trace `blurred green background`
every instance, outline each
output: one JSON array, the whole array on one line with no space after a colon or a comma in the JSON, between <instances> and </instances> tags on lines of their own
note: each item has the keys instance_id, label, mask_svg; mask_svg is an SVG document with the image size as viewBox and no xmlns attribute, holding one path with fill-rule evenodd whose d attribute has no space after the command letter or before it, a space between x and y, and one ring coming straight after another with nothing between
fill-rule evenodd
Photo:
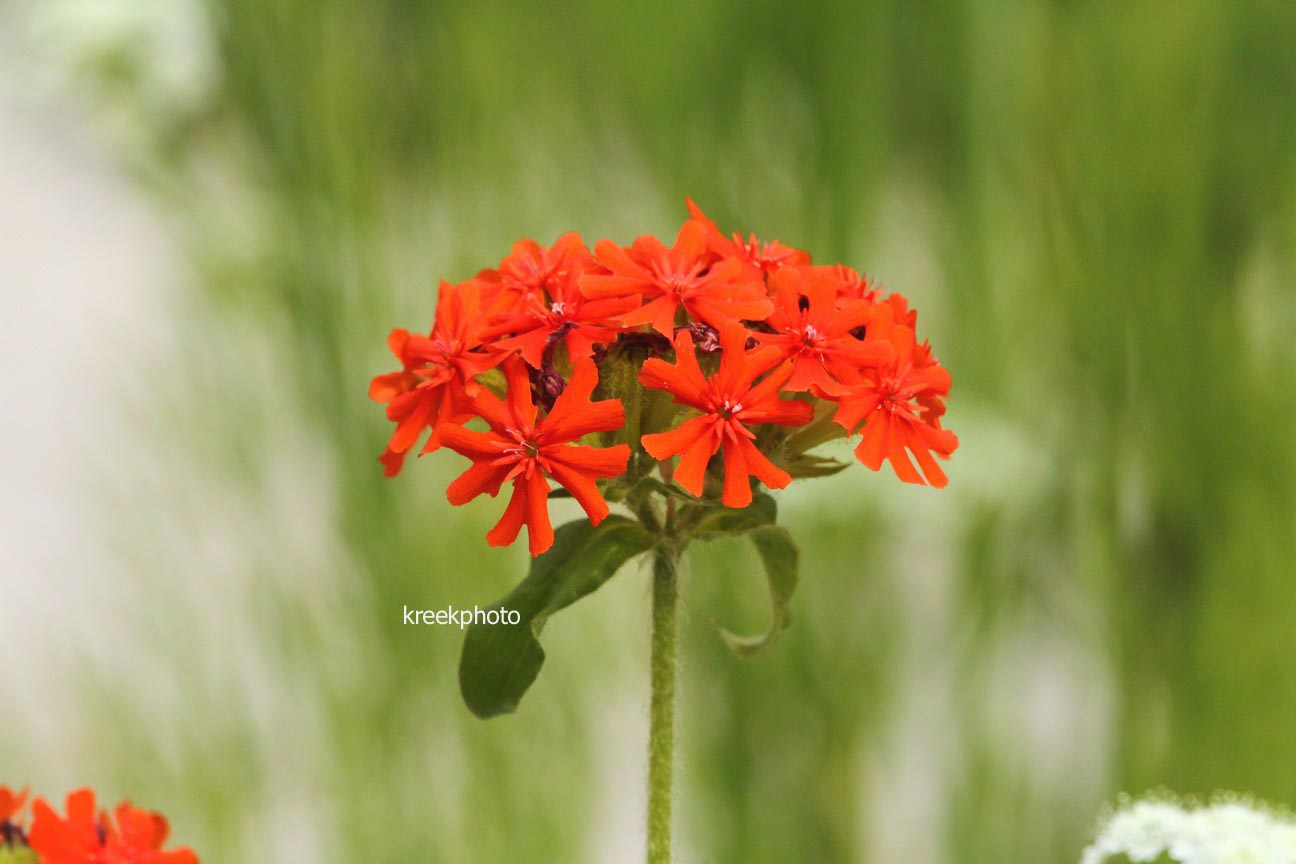
<instances>
[{"instance_id":1,"label":"blurred green background","mask_svg":"<svg viewBox=\"0 0 1296 864\"><path fill-rule=\"evenodd\" d=\"M740 662L725 651L709 622L757 630L768 603L752 553L740 545L696 549L684 593L678 825L680 862L1074 862L1104 801L1161 785L1188 795L1229 788L1296 804L1296 132L1296 5L1285 0L856 2L417 2L410 0L9 0L1 4L12 103L94 150L147 212L171 265L132 322L86 326L89 345L115 345L101 445L60 452L69 502L11 498L11 510L55 506L50 535L13 535L31 546L76 548L75 565L3 563L0 779L55 795L80 782L163 809L208 862L614 862L639 860L647 696L647 576L634 568L549 625L546 669L517 716L480 723L460 705L457 631L400 626L401 609L492 602L524 575L526 549L489 550L482 539L499 502L451 509L442 492L463 461L442 452L385 481L376 460L388 431L366 383L388 367L387 330L429 325L438 278L461 279L497 261L517 237L672 235L691 194L719 224L808 248L819 262L846 261L908 295L955 382L947 424L962 436L947 491L912 488L860 468L783 493L782 518L804 548L794 625L768 657ZM59 343L9 357L5 423L25 421L31 390L49 391L61 413L31 423L78 426L78 406L43 369ZM50 257L125 254L101 240L116 209L64 241L51 221ZM21 298L42 288L40 267L0 280L14 329L40 323ZM2 463L16 472L31 452L10 448Z\"/></svg>"}]
</instances>

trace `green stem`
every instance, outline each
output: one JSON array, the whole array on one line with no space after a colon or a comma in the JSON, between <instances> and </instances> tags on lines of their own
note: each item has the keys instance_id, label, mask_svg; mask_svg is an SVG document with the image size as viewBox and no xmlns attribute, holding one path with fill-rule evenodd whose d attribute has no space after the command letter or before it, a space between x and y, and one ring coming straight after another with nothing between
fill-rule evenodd
<instances>
[{"instance_id":1,"label":"green stem","mask_svg":"<svg viewBox=\"0 0 1296 864\"><path fill-rule=\"evenodd\" d=\"M670 539L663 539L655 549L653 556L651 663L651 699L649 745L647 830L648 834L647 864L671 864L671 821L677 626L677 564L680 552Z\"/></svg>"}]
</instances>

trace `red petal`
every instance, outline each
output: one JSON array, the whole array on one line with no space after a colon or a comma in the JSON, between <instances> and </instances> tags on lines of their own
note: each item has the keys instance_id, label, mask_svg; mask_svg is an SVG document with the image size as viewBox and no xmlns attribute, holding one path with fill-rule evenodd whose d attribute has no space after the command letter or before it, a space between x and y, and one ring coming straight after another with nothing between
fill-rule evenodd
<instances>
[{"instance_id":1,"label":"red petal","mask_svg":"<svg viewBox=\"0 0 1296 864\"><path fill-rule=\"evenodd\" d=\"M874 412L863 428L861 440L854 452L861 463L873 470L879 470L888 448L888 438L892 421L891 415L884 412Z\"/></svg>"},{"instance_id":2,"label":"red petal","mask_svg":"<svg viewBox=\"0 0 1296 864\"><path fill-rule=\"evenodd\" d=\"M743 392L736 394L745 406L755 409L766 403L778 399L778 393L786 384L794 371L794 363L790 361L785 361L758 384Z\"/></svg>"},{"instance_id":3,"label":"red petal","mask_svg":"<svg viewBox=\"0 0 1296 864\"><path fill-rule=\"evenodd\" d=\"M716 420L713 414L691 419L675 429L660 433L642 435L641 442L645 450L656 459L665 460L684 452L700 438L711 437Z\"/></svg>"},{"instance_id":4,"label":"red petal","mask_svg":"<svg viewBox=\"0 0 1296 864\"><path fill-rule=\"evenodd\" d=\"M402 469L406 453L397 453L387 448L378 460L384 465L384 475L388 477L396 477Z\"/></svg>"},{"instance_id":5,"label":"red petal","mask_svg":"<svg viewBox=\"0 0 1296 864\"><path fill-rule=\"evenodd\" d=\"M692 339L687 330L681 330L675 337L677 360L673 366L658 358L649 358L644 364L640 372L639 379L644 386L653 389L664 390L676 397L676 401L705 410L707 394L707 383L698 364Z\"/></svg>"},{"instance_id":6,"label":"red petal","mask_svg":"<svg viewBox=\"0 0 1296 864\"><path fill-rule=\"evenodd\" d=\"M589 476L604 478L616 477L625 472L631 451L627 445L621 444L606 448L599 448L588 446L570 445L545 448L541 453L552 462L560 464Z\"/></svg>"},{"instance_id":7,"label":"red petal","mask_svg":"<svg viewBox=\"0 0 1296 864\"><path fill-rule=\"evenodd\" d=\"M479 386L471 404L472 410L489 424L496 431L503 434L505 429L513 424L514 420L505 402L484 387Z\"/></svg>"},{"instance_id":8,"label":"red petal","mask_svg":"<svg viewBox=\"0 0 1296 864\"><path fill-rule=\"evenodd\" d=\"M403 350L411 335L409 331L401 328L396 328L391 331L388 337L387 342L389 348L399 361L404 363Z\"/></svg>"},{"instance_id":9,"label":"red petal","mask_svg":"<svg viewBox=\"0 0 1296 864\"><path fill-rule=\"evenodd\" d=\"M641 277L637 277L590 273L582 276L579 282L579 289L584 296L590 298L607 298L641 294L651 286L651 282Z\"/></svg>"},{"instance_id":10,"label":"red petal","mask_svg":"<svg viewBox=\"0 0 1296 864\"><path fill-rule=\"evenodd\" d=\"M798 426L808 424L814 417L814 410L810 403L795 399L785 400L775 398L757 404L750 410L745 408L737 417L743 424L750 425L766 423L787 426Z\"/></svg>"},{"instance_id":11,"label":"red petal","mask_svg":"<svg viewBox=\"0 0 1296 864\"><path fill-rule=\"evenodd\" d=\"M526 495L523 478L514 479L514 489L504 513L498 522L486 535L489 545L496 547L510 545L517 537L524 522L524 517L526 509Z\"/></svg>"},{"instance_id":12,"label":"red petal","mask_svg":"<svg viewBox=\"0 0 1296 864\"><path fill-rule=\"evenodd\" d=\"M887 442L887 458L891 463L898 477L904 482L926 485L924 480L915 468L906 451L906 442L907 436L903 426L897 423L892 429Z\"/></svg>"},{"instance_id":13,"label":"red petal","mask_svg":"<svg viewBox=\"0 0 1296 864\"><path fill-rule=\"evenodd\" d=\"M776 466L748 439L743 439L740 443L744 450L748 470L769 488L778 489L785 488L791 481L791 476L785 471Z\"/></svg>"},{"instance_id":14,"label":"red petal","mask_svg":"<svg viewBox=\"0 0 1296 864\"><path fill-rule=\"evenodd\" d=\"M725 471L722 501L725 506L733 508L743 508L750 504L753 496L750 484L750 478L742 444L739 440L731 438L725 442L723 450L724 471Z\"/></svg>"},{"instance_id":15,"label":"red petal","mask_svg":"<svg viewBox=\"0 0 1296 864\"><path fill-rule=\"evenodd\" d=\"M917 442L910 442L910 448L918 464L930 485L936 488L944 488L948 483L948 479L928 449Z\"/></svg>"},{"instance_id":16,"label":"red petal","mask_svg":"<svg viewBox=\"0 0 1296 864\"><path fill-rule=\"evenodd\" d=\"M660 333L668 338L672 335L678 302L674 295L662 294L639 308L616 318L623 327L634 327L649 323Z\"/></svg>"},{"instance_id":17,"label":"red petal","mask_svg":"<svg viewBox=\"0 0 1296 864\"><path fill-rule=\"evenodd\" d=\"M513 467L513 463L495 464L494 462L483 461L475 463L449 485L446 492L447 498L452 505L460 506L485 493L493 497L497 495L502 484Z\"/></svg>"},{"instance_id":18,"label":"red petal","mask_svg":"<svg viewBox=\"0 0 1296 864\"><path fill-rule=\"evenodd\" d=\"M411 449L423 431L427 428L432 417L435 404L435 395L429 392L419 393L412 412L400 420L388 444L389 449L398 452L404 452Z\"/></svg>"},{"instance_id":19,"label":"red petal","mask_svg":"<svg viewBox=\"0 0 1296 864\"><path fill-rule=\"evenodd\" d=\"M827 393L838 393L842 388L829 373L820 359L814 356L799 353L793 360L793 368L792 373L785 386L789 392L806 392L811 390L812 386L817 386Z\"/></svg>"},{"instance_id":20,"label":"red petal","mask_svg":"<svg viewBox=\"0 0 1296 864\"><path fill-rule=\"evenodd\" d=\"M704 225L698 222L690 221L684 223L677 235L674 246L670 254L670 262L674 271L678 273L685 273L692 269L703 255L706 249L706 229Z\"/></svg>"},{"instance_id":21,"label":"red petal","mask_svg":"<svg viewBox=\"0 0 1296 864\"><path fill-rule=\"evenodd\" d=\"M586 434L601 431L610 431L623 427L625 421L624 408L620 400L604 400L596 403L590 402L589 398L598 382L598 369L592 361L584 360L577 362L570 382L556 400L550 412L542 422L537 437L547 444L578 440Z\"/></svg>"},{"instance_id":22,"label":"red petal","mask_svg":"<svg viewBox=\"0 0 1296 864\"><path fill-rule=\"evenodd\" d=\"M507 404L515 422L520 426L530 428L535 422L536 408L532 398L530 378L523 363L512 358L502 366L508 383Z\"/></svg>"},{"instance_id":23,"label":"red petal","mask_svg":"<svg viewBox=\"0 0 1296 864\"><path fill-rule=\"evenodd\" d=\"M650 281L650 274L631 256L630 251L607 239L599 240L595 247L595 256L598 262L604 266L616 276L624 277L644 282ZM586 279L582 279L580 286L582 292L589 296L597 296L597 293L591 293L586 290Z\"/></svg>"},{"instance_id":24,"label":"red petal","mask_svg":"<svg viewBox=\"0 0 1296 864\"><path fill-rule=\"evenodd\" d=\"M557 461L551 461L550 466L551 476L572 494L573 498L581 505L593 524L597 524L609 514L609 507L593 479Z\"/></svg>"},{"instance_id":25,"label":"red petal","mask_svg":"<svg viewBox=\"0 0 1296 864\"><path fill-rule=\"evenodd\" d=\"M399 371L376 376L372 381L369 388L369 398L377 402L384 403L411 389L413 383L412 376L407 371Z\"/></svg>"},{"instance_id":26,"label":"red petal","mask_svg":"<svg viewBox=\"0 0 1296 864\"><path fill-rule=\"evenodd\" d=\"M881 403L881 399L873 389L865 387L854 390L839 399L838 404L838 410L834 416L833 420L847 430L848 433L854 433L860 424L873 415Z\"/></svg>"},{"instance_id":27,"label":"red petal","mask_svg":"<svg viewBox=\"0 0 1296 864\"><path fill-rule=\"evenodd\" d=\"M542 472L536 471L523 481L526 485L526 521L528 529L529 551L533 558L540 555L552 546L554 539L554 533L547 509L547 497L550 491L548 484Z\"/></svg>"},{"instance_id":28,"label":"red petal","mask_svg":"<svg viewBox=\"0 0 1296 864\"><path fill-rule=\"evenodd\" d=\"M511 442L495 433L470 430L458 425L446 424L437 431L441 444L475 461L486 460L493 460L499 457L503 450L511 446Z\"/></svg>"},{"instance_id":29,"label":"red petal","mask_svg":"<svg viewBox=\"0 0 1296 864\"><path fill-rule=\"evenodd\" d=\"M681 487L698 497L702 495L705 472L711 456L719 449L720 441L709 428L706 434L698 436L695 441L685 449L674 472L674 479ZM711 420L711 418L698 418L704 420Z\"/></svg>"},{"instance_id":30,"label":"red petal","mask_svg":"<svg viewBox=\"0 0 1296 864\"><path fill-rule=\"evenodd\" d=\"M521 357L533 368L538 368L542 365L544 350L547 344L548 338L553 329L547 325L541 325L529 330L514 337L502 340L495 345L497 349L504 352L516 350Z\"/></svg>"}]
</instances>

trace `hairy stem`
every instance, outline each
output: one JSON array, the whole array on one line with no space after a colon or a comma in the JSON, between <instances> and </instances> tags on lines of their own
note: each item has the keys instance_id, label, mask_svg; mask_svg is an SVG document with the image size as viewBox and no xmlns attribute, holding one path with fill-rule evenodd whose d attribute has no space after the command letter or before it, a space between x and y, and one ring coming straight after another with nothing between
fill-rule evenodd
<instances>
[{"instance_id":1,"label":"hairy stem","mask_svg":"<svg viewBox=\"0 0 1296 864\"><path fill-rule=\"evenodd\" d=\"M680 551L669 539L663 539L653 553L651 661L651 695L648 774L647 864L671 864L671 826L677 626L677 602L678 596L677 567Z\"/></svg>"}]
</instances>

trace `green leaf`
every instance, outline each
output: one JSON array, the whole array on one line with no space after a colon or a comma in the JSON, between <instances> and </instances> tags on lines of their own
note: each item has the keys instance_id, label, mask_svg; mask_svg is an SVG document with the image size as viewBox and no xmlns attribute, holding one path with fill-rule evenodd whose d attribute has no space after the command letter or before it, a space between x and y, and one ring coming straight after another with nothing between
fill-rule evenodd
<instances>
[{"instance_id":1,"label":"green leaf","mask_svg":"<svg viewBox=\"0 0 1296 864\"><path fill-rule=\"evenodd\" d=\"M668 484L654 477L648 476L639 480L632 491L631 495L637 495L656 492L666 497L671 497L692 503L698 500L689 493L673 483Z\"/></svg>"},{"instance_id":2,"label":"green leaf","mask_svg":"<svg viewBox=\"0 0 1296 864\"><path fill-rule=\"evenodd\" d=\"M833 403L822 399L816 407L814 420L809 424L800 428L787 439L786 446L789 453L800 454L830 441L847 437L847 430L832 420L838 407Z\"/></svg>"},{"instance_id":3,"label":"green leaf","mask_svg":"<svg viewBox=\"0 0 1296 864\"><path fill-rule=\"evenodd\" d=\"M552 548L532 561L529 575L508 595L488 608L519 612L520 620L517 624L474 623L468 628L461 657L459 675L461 692L468 707L479 717L486 718L513 711L538 674L546 656L537 638L550 616L601 587L628 560L650 549L656 539L637 522L622 516L610 515L597 526L584 519L558 527Z\"/></svg>"},{"instance_id":4,"label":"green leaf","mask_svg":"<svg viewBox=\"0 0 1296 864\"><path fill-rule=\"evenodd\" d=\"M701 540L708 540L720 536L741 535L775 522L777 514L777 506L773 498L763 493L756 493L751 504L747 508L735 509L721 505L697 506L689 508L687 514L682 514L688 534Z\"/></svg>"},{"instance_id":5,"label":"green leaf","mask_svg":"<svg viewBox=\"0 0 1296 864\"><path fill-rule=\"evenodd\" d=\"M751 531L750 535L760 557L766 574L771 597L772 621L767 633L753 636L737 636L716 623L719 633L730 649L740 657L748 658L760 655L768 650L790 623L789 605L798 582L799 552L791 535L785 528L766 524Z\"/></svg>"},{"instance_id":6,"label":"green leaf","mask_svg":"<svg viewBox=\"0 0 1296 864\"><path fill-rule=\"evenodd\" d=\"M787 461L783 466L793 478L812 478L832 476L849 467L851 463L830 458L806 454L801 454Z\"/></svg>"}]
</instances>

